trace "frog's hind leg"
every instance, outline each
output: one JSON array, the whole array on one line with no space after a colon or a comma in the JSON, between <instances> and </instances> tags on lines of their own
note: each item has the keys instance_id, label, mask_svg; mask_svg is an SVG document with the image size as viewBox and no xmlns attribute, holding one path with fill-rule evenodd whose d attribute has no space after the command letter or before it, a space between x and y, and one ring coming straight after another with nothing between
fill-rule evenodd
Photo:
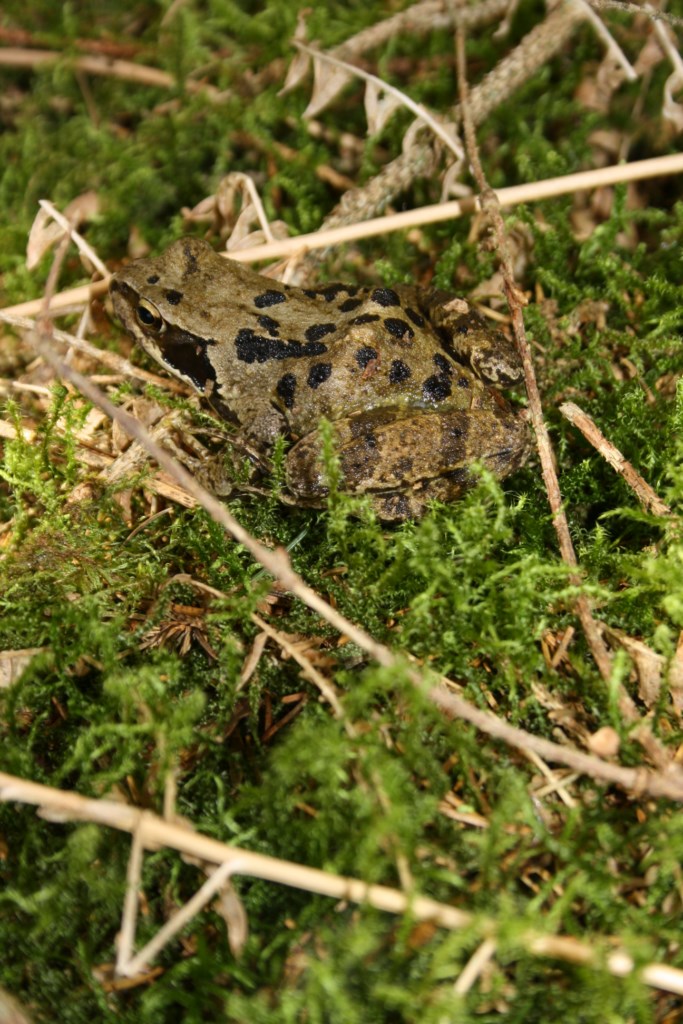
<instances>
[{"instance_id":1,"label":"frog's hind leg","mask_svg":"<svg viewBox=\"0 0 683 1024\"><path fill-rule=\"evenodd\" d=\"M508 408L434 411L383 408L356 414L334 422L335 436L344 489L349 492L369 495L380 519L398 520L421 515L428 500L453 501L472 483L468 467L479 461L502 479L524 462L528 449L528 427ZM311 432L293 447L286 459L286 476L291 490L304 504L321 504L328 492L321 457L321 441L317 432Z\"/></svg>"}]
</instances>

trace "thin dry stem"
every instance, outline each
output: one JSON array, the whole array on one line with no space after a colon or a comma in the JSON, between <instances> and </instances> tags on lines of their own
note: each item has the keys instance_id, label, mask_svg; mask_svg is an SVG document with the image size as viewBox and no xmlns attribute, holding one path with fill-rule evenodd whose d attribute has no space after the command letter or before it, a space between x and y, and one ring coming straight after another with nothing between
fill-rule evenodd
<instances>
[{"instance_id":1,"label":"thin dry stem","mask_svg":"<svg viewBox=\"0 0 683 1024\"><path fill-rule=\"evenodd\" d=\"M107 268L93 249L68 220L49 200L41 199L39 205L54 221L62 227L68 237L72 240L79 250L92 264L104 280L108 280L111 276Z\"/></svg>"},{"instance_id":2,"label":"thin dry stem","mask_svg":"<svg viewBox=\"0 0 683 1024\"><path fill-rule=\"evenodd\" d=\"M139 891L141 884L142 867L145 848L142 833L143 822L141 820L133 830L131 848L127 869L126 891L124 899L121 928L117 938L118 946L116 972L121 975L125 966L130 960L133 951L139 902Z\"/></svg>"},{"instance_id":3,"label":"thin dry stem","mask_svg":"<svg viewBox=\"0 0 683 1024\"><path fill-rule=\"evenodd\" d=\"M632 81L637 80L638 75L613 37L602 21L594 12L587 0L573 0L573 2L580 5L584 10L584 15L590 22L598 35L602 40L610 56L621 69L627 80Z\"/></svg>"},{"instance_id":4,"label":"thin dry stem","mask_svg":"<svg viewBox=\"0 0 683 1024\"><path fill-rule=\"evenodd\" d=\"M639 14L646 14L653 22L664 21L673 26L683 26L683 17L664 11L658 10L650 4L640 4L628 2L625 0L588 0L590 6L596 9L613 9L628 13Z\"/></svg>"},{"instance_id":5,"label":"thin dry stem","mask_svg":"<svg viewBox=\"0 0 683 1024\"><path fill-rule=\"evenodd\" d=\"M563 47L583 18L583 11L577 4L561 3L539 25L535 26L511 53L504 57L472 92L471 101L472 115L478 125ZM323 224L326 229L351 224L373 218L398 195L410 188L416 178L431 174L435 167L435 156L430 145L417 140L408 150L400 154L366 184L347 193ZM453 20L457 23L460 13L456 5L450 4ZM314 261L309 257L306 262L310 265Z\"/></svg>"},{"instance_id":6,"label":"thin dry stem","mask_svg":"<svg viewBox=\"0 0 683 1024\"><path fill-rule=\"evenodd\" d=\"M547 795L550 792L557 792L563 802L569 808L573 808L577 806L576 801L565 788L566 780L559 778L556 773L552 771L541 757L535 751L527 750L524 753L550 783L550 787L546 788L543 795ZM536 797L541 796L541 791L535 791Z\"/></svg>"},{"instance_id":7,"label":"thin dry stem","mask_svg":"<svg viewBox=\"0 0 683 1024\"><path fill-rule=\"evenodd\" d=\"M451 150L457 160L461 160L463 156L462 149L453 137L452 128L450 132L427 108L413 100L407 94L374 75L324 51L320 51L300 42L295 43L298 50L310 56L313 60L328 64L337 69L359 78L380 91L392 96L400 104L408 109L438 137L447 149Z\"/></svg>"},{"instance_id":8,"label":"thin dry stem","mask_svg":"<svg viewBox=\"0 0 683 1024\"><path fill-rule=\"evenodd\" d=\"M662 517L670 515L671 509L662 500L619 450L604 436L591 417L573 402L566 402L559 407L561 412L570 423L577 427L588 441L624 480L633 491L644 510L654 515Z\"/></svg>"},{"instance_id":9,"label":"thin dry stem","mask_svg":"<svg viewBox=\"0 0 683 1024\"><path fill-rule=\"evenodd\" d=\"M160 69L102 55L85 55L68 59L69 66L77 73L114 78L153 88L171 89L176 87L177 81L175 77ZM63 53L46 50L15 47L0 47L0 66L28 68L44 68L66 60ZM220 95L216 87L204 82L197 82L187 78L183 84L191 92L202 92L212 98Z\"/></svg>"},{"instance_id":10,"label":"thin dry stem","mask_svg":"<svg viewBox=\"0 0 683 1024\"><path fill-rule=\"evenodd\" d=\"M497 947L496 941L492 938L487 938L480 945L466 964L454 985L453 989L456 994L464 996L468 993L495 954Z\"/></svg>"},{"instance_id":11,"label":"thin dry stem","mask_svg":"<svg viewBox=\"0 0 683 1024\"><path fill-rule=\"evenodd\" d=\"M70 59L70 66L75 70L89 74L120 79L142 85L160 88L173 88L176 82L173 76L162 70L119 59L114 59L104 56L81 56ZM4 47L0 49L0 66L31 68L47 67L65 59L62 53L39 49Z\"/></svg>"},{"instance_id":12,"label":"thin dry stem","mask_svg":"<svg viewBox=\"0 0 683 1024\"><path fill-rule=\"evenodd\" d=\"M435 204L408 211L315 232L222 254L240 262L250 263L280 258L385 234L391 231L403 230L454 219L481 210L481 197L469 197L465 199ZM591 170L500 189L494 192L502 208L543 200L590 189L646 179L683 173L683 153L679 153ZM106 280L68 290L54 296L50 306L53 311L88 302L105 294L109 284ZM42 300L38 299L0 309L0 319L24 328L29 325L9 318L33 316L40 312Z\"/></svg>"},{"instance_id":13,"label":"thin dry stem","mask_svg":"<svg viewBox=\"0 0 683 1024\"><path fill-rule=\"evenodd\" d=\"M475 180L485 202L495 230L505 289L515 337L522 362L532 424L535 432L542 473L562 558L570 568L576 569L578 565L570 535L554 465L551 442L545 422L529 344L525 332L520 296L514 280L514 272L499 204L494 192L489 187L480 162L473 120L469 113L469 93L466 75L464 31L460 26L456 33L457 72L463 119L465 141ZM576 607L588 643L603 679L609 680L611 673L611 658L593 617L588 600L582 595L576 600ZM579 575L575 574L572 582L580 583Z\"/></svg>"},{"instance_id":14,"label":"thin dry stem","mask_svg":"<svg viewBox=\"0 0 683 1024\"><path fill-rule=\"evenodd\" d=\"M357 737L357 732L345 713L343 707L334 687L313 665L297 646L289 641L287 637L272 627L256 613L252 613L251 619L263 632L276 641L283 651L295 660L302 670L304 674L317 688L322 696L329 704L335 717L343 724L347 734L352 738Z\"/></svg>"},{"instance_id":15,"label":"thin dry stem","mask_svg":"<svg viewBox=\"0 0 683 1024\"><path fill-rule=\"evenodd\" d=\"M562 559L572 569L578 569L578 563L572 542L555 468L551 442L545 422L529 344L525 332L520 294L515 284L512 260L507 242L504 223L495 194L488 186L480 163L473 122L467 112L467 82L465 72L464 32L460 26L456 34L458 77L463 112L464 136L475 179L485 202L496 234L505 289L514 333L522 361L532 424L535 432L543 477ZM648 724L642 720L634 701L620 684L617 689L619 710L626 722L636 726L632 734L656 766L664 772L671 772L674 768L670 754L660 741L653 735ZM584 594L576 599L575 607L590 649L603 680L608 683L611 679L612 659L602 635L601 629L594 619L590 602ZM572 573L571 579L574 584L580 584L579 573Z\"/></svg>"},{"instance_id":16,"label":"thin dry stem","mask_svg":"<svg viewBox=\"0 0 683 1024\"><path fill-rule=\"evenodd\" d=\"M67 332L51 327L50 334L54 339L106 366L118 375L158 386L178 394L191 394L189 387L168 377L163 377L140 368L115 353L97 347ZM0 321L22 330L32 331L36 329L36 322L29 318L17 315L6 310L0 312ZM54 296L50 304L50 310L54 311L59 296ZM41 306L44 300L35 300ZM42 308L35 311L42 314Z\"/></svg>"},{"instance_id":17,"label":"thin dry stem","mask_svg":"<svg viewBox=\"0 0 683 1024\"><path fill-rule=\"evenodd\" d=\"M139 952L125 960L118 958L116 972L120 976L132 978L144 972L151 962L172 939L208 904L227 882L234 870L232 862L228 861L220 865L185 904L179 908Z\"/></svg>"},{"instance_id":18,"label":"thin dry stem","mask_svg":"<svg viewBox=\"0 0 683 1024\"><path fill-rule=\"evenodd\" d=\"M561 745L513 726L490 712L481 710L460 696L446 691L444 687L433 687L429 692L430 699L448 715L468 722L484 733L522 751L532 750L551 763L561 764L603 783L608 782L618 785L635 795L641 796L646 793L652 797L663 797L679 801L683 800L683 773L678 765L669 762L664 771L656 772L640 767L636 769L623 767L567 746Z\"/></svg>"},{"instance_id":19,"label":"thin dry stem","mask_svg":"<svg viewBox=\"0 0 683 1024\"><path fill-rule=\"evenodd\" d=\"M412 36L430 33L453 25L454 14L449 5L443 0L423 0L394 15L366 28L329 51L334 56L347 60L356 58L367 51L383 46L397 35L408 33ZM504 15L509 7L511 0L481 0L476 5L468 6L455 12L456 17L463 20L470 29L490 22Z\"/></svg>"},{"instance_id":20,"label":"thin dry stem","mask_svg":"<svg viewBox=\"0 0 683 1024\"><path fill-rule=\"evenodd\" d=\"M133 834L138 832L145 847L155 849L160 846L173 849L194 859L225 866L230 876L244 875L355 903L368 905L393 914L410 914L415 921L430 921L440 927L456 930L472 927L485 939L496 940L497 922L421 896L409 896L398 890L335 874L228 845L177 823L167 821L153 814L116 801L91 799L0 773L0 799L38 806L43 816L52 821L89 821ZM605 969L617 977L634 973L635 965L629 953L622 949L612 950L603 961L601 940L582 941L573 937L545 935L529 929L519 940L520 947L534 954ZM683 971L660 963L651 963L640 969L639 977L646 985L683 995Z\"/></svg>"}]
</instances>

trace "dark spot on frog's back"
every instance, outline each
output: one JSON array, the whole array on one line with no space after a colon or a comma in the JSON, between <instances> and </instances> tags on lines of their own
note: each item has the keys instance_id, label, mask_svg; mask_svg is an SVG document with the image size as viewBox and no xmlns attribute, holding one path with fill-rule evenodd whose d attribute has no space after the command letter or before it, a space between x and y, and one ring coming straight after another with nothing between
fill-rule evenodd
<instances>
[{"instance_id":1,"label":"dark spot on frog's back","mask_svg":"<svg viewBox=\"0 0 683 1024\"><path fill-rule=\"evenodd\" d=\"M400 300L398 295L392 288L376 288L371 294L370 299L383 307L400 306Z\"/></svg>"},{"instance_id":2,"label":"dark spot on frog's back","mask_svg":"<svg viewBox=\"0 0 683 1024\"><path fill-rule=\"evenodd\" d=\"M310 388L314 390L327 381L330 377L332 373L332 363L316 363L311 366L308 374L307 381Z\"/></svg>"},{"instance_id":3,"label":"dark spot on frog's back","mask_svg":"<svg viewBox=\"0 0 683 1024\"><path fill-rule=\"evenodd\" d=\"M431 376L424 381L422 388L423 397L427 401L435 402L444 400L451 395L451 386L449 380L442 374Z\"/></svg>"},{"instance_id":4,"label":"dark spot on frog's back","mask_svg":"<svg viewBox=\"0 0 683 1024\"><path fill-rule=\"evenodd\" d=\"M390 384L396 384L401 383L411 377L412 372L409 366L401 360L392 360L388 376Z\"/></svg>"},{"instance_id":5,"label":"dark spot on frog's back","mask_svg":"<svg viewBox=\"0 0 683 1024\"><path fill-rule=\"evenodd\" d=\"M346 313L352 311L356 309L362 305L362 299L357 299L351 298L346 300L338 307L340 312Z\"/></svg>"},{"instance_id":6,"label":"dark spot on frog's back","mask_svg":"<svg viewBox=\"0 0 683 1024\"><path fill-rule=\"evenodd\" d=\"M410 514L411 510L410 502L406 495L402 494L393 494L382 497L382 506L379 513L381 518L389 520L398 520L407 518Z\"/></svg>"},{"instance_id":7,"label":"dark spot on frog's back","mask_svg":"<svg viewBox=\"0 0 683 1024\"><path fill-rule=\"evenodd\" d=\"M171 289L165 293L165 297L168 302L172 305L178 305L181 301L183 297L183 293L175 289Z\"/></svg>"},{"instance_id":8,"label":"dark spot on frog's back","mask_svg":"<svg viewBox=\"0 0 683 1024\"><path fill-rule=\"evenodd\" d=\"M259 309L271 307L272 306L286 301L286 295L282 292L274 290L267 290L254 298L254 305Z\"/></svg>"},{"instance_id":9,"label":"dark spot on frog's back","mask_svg":"<svg viewBox=\"0 0 683 1024\"><path fill-rule=\"evenodd\" d=\"M400 340L406 338L410 339L414 338L414 331L405 320L398 318L384 318L384 325L391 335Z\"/></svg>"},{"instance_id":10,"label":"dark spot on frog's back","mask_svg":"<svg viewBox=\"0 0 683 1024\"><path fill-rule=\"evenodd\" d=\"M305 331L305 336L308 342L315 342L331 333L333 333L338 329L334 323L322 323L310 326Z\"/></svg>"},{"instance_id":11,"label":"dark spot on frog's back","mask_svg":"<svg viewBox=\"0 0 683 1024\"><path fill-rule=\"evenodd\" d=\"M376 322L380 320L380 316L373 314L364 314L350 320L349 323L354 326L359 326L370 323Z\"/></svg>"},{"instance_id":12,"label":"dark spot on frog's back","mask_svg":"<svg viewBox=\"0 0 683 1024\"><path fill-rule=\"evenodd\" d=\"M376 360L378 356L377 350L369 346L361 346L355 353L354 357L358 365L361 369L365 369L371 361Z\"/></svg>"},{"instance_id":13,"label":"dark spot on frog's back","mask_svg":"<svg viewBox=\"0 0 683 1024\"><path fill-rule=\"evenodd\" d=\"M452 365L445 356L440 353L436 353L433 357L433 361L435 365L441 373L451 377L453 373L453 369Z\"/></svg>"},{"instance_id":14,"label":"dark spot on frog's back","mask_svg":"<svg viewBox=\"0 0 683 1024\"><path fill-rule=\"evenodd\" d=\"M160 279L158 274L151 274L147 279L147 283L153 285L159 282Z\"/></svg>"},{"instance_id":15,"label":"dark spot on frog's back","mask_svg":"<svg viewBox=\"0 0 683 1024\"><path fill-rule=\"evenodd\" d=\"M422 328L425 326L425 320L423 316L417 312L410 308L406 308L405 312L408 317L417 327Z\"/></svg>"},{"instance_id":16,"label":"dark spot on frog's back","mask_svg":"<svg viewBox=\"0 0 683 1024\"><path fill-rule=\"evenodd\" d=\"M286 373L281 377L276 386L276 392L281 399L283 404L288 410L294 406L297 381L294 373Z\"/></svg>"},{"instance_id":17,"label":"dark spot on frog's back","mask_svg":"<svg viewBox=\"0 0 683 1024\"><path fill-rule=\"evenodd\" d=\"M341 452L340 459L340 464L343 476L350 482L356 482L370 479L374 474L375 469L380 465L382 457L381 451L376 437L371 430L366 430L359 438L357 443L353 444Z\"/></svg>"},{"instance_id":18,"label":"dark spot on frog's back","mask_svg":"<svg viewBox=\"0 0 683 1024\"><path fill-rule=\"evenodd\" d=\"M327 350L327 346L321 342L308 342L303 344L297 340L289 340L285 341L256 334L251 328L243 328L238 333L234 341L236 354L239 360L250 364L255 363L264 363L270 360L283 360L289 358L304 358L324 354Z\"/></svg>"},{"instance_id":19,"label":"dark spot on frog's back","mask_svg":"<svg viewBox=\"0 0 683 1024\"><path fill-rule=\"evenodd\" d=\"M349 294L353 289L348 288L342 284L332 284L321 289L320 293L324 298L326 302L332 302L341 293Z\"/></svg>"},{"instance_id":20,"label":"dark spot on frog's back","mask_svg":"<svg viewBox=\"0 0 683 1024\"><path fill-rule=\"evenodd\" d=\"M303 294L307 297L313 299L322 298L327 302L332 302L341 293L352 295L356 293L357 287L350 287L337 283L323 286L319 288L311 289L304 289Z\"/></svg>"},{"instance_id":21,"label":"dark spot on frog's back","mask_svg":"<svg viewBox=\"0 0 683 1024\"><path fill-rule=\"evenodd\" d=\"M393 475L402 480L406 478L413 470L414 461L412 457L408 456L404 456L399 459L396 462L391 468Z\"/></svg>"},{"instance_id":22,"label":"dark spot on frog's back","mask_svg":"<svg viewBox=\"0 0 683 1024\"><path fill-rule=\"evenodd\" d=\"M257 319L258 325L263 329L267 331L271 336L276 337L278 336L280 328L279 322L272 318L266 315L260 315Z\"/></svg>"},{"instance_id":23,"label":"dark spot on frog's back","mask_svg":"<svg viewBox=\"0 0 683 1024\"><path fill-rule=\"evenodd\" d=\"M185 268L183 276L186 277L198 272L200 268L196 254L193 250L195 245L197 244L197 240L189 239L183 245L183 253L185 257Z\"/></svg>"},{"instance_id":24,"label":"dark spot on frog's back","mask_svg":"<svg viewBox=\"0 0 683 1024\"><path fill-rule=\"evenodd\" d=\"M467 414L452 412L443 416L441 427L441 442L440 449L443 456L444 468L449 466L454 467L465 461L466 455L467 425Z\"/></svg>"}]
</instances>

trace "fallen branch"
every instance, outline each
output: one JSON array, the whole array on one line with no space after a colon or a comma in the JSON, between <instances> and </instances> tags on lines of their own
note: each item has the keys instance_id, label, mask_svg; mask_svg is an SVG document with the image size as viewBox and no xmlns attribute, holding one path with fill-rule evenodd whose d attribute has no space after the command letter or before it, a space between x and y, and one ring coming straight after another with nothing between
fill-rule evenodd
<instances>
[{"instance_id":1,"label":"fallen branch","mask_svg":"<svg viewBox=\"0 0 683 1024\"><path fill-rule=\"evenodd\" d=\"M365 905L394 914L409 914L415 921L428 921L450 930L475 929L482 939L496 940L498 931L497 922L423 896L407 895L399 890L336 874L229 845L195 831L187 826L163 819L151 813L117 801L89 798L0 773L0 799L40 807L42 816L53 822L88 821L129 833L134 837L133 861L139 861L145 849L170 848L193 859L225 867L216 882L239 875L265 880L337 899ZM634 961L626 949L613 949L613 937L608 940L581 941L573 937L548 935L530 929L519 936L519 947L532 954L605 970L616 977L625 977L636 972ZM645 985L683 995L683 971L662 963L651 963L637 970L637 976ZM121 966L125 975L144 968L143 958L139 955ZM129 950L132 938L129 918L125 946ZM169 923L164 929L167 936L173 931ZM130 877L139 877L133 864ZM133 896L127 896L132 907Z\"/></svg>"},{"instance_id":2,"label":"fallen branch","mask_svg":"<svg viewBox=\"0 0 683 1024\"><path fill-rule=\"evenodd\" d=\"M570 423L577 427L588 441L624 480L633 491L642 507L648 512L661 517L671 515L671 509L662 500L619 450L604 436L590 416L574 403L566 402L559 407L561 412Z\"/></svg>"},{"instance_id":3,"label":"fallen branch","mask_svg":"<svg viewBox=\"0 0 683 1024\"><path fill-rule=\"evenodd\" d=\"M441 203L289 238L222 254L234 260L249 263L279 258L398 231L459 218L482 209L481 197L473 197ZM591 189L676 174L683 173L683 152L625 164L618 164L501 189L493 192L503 209ZM53 311L77 304L83 304L106 293L109 279L57 293L50 302ZM32 316L40 312L42 300L36 299L0 310L0 319L12 316Z\"/></svg>"}]
</instances>

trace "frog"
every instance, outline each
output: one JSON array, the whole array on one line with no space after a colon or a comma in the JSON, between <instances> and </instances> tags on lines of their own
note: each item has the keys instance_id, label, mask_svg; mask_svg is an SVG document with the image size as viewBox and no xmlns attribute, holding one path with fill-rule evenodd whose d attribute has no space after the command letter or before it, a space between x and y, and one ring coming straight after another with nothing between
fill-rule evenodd
<instances>
[{"instance_id":1,"label":"frog","mask_svg":"<svg viewBox=\"0 0 683 1024\"><path fill-rule=\"evenodd\" d=\"M234 424L248 449L268 460L279 437L291 443L284 460L284 478L291 503L305 507L324 507L330 492L322 457L324 444L319 427L321 420L331 421L340 474L340 490L365 497L382 521L397 522L421 516L433 501L454 502L475 481L474 464L486 467L501 479L521 467L529 452L529 429L523 413L517 413L500 389L519 384L523 371L515 345L465 300L442 291L404 283L395 287L328 284L309 288L284 285L216 252L206 240L188 237L173 242L161 255L136 259L112 276L110 291L114 311L129 334L156 362L205 397L216 413Z\"/></svg>"}]
</instances>

